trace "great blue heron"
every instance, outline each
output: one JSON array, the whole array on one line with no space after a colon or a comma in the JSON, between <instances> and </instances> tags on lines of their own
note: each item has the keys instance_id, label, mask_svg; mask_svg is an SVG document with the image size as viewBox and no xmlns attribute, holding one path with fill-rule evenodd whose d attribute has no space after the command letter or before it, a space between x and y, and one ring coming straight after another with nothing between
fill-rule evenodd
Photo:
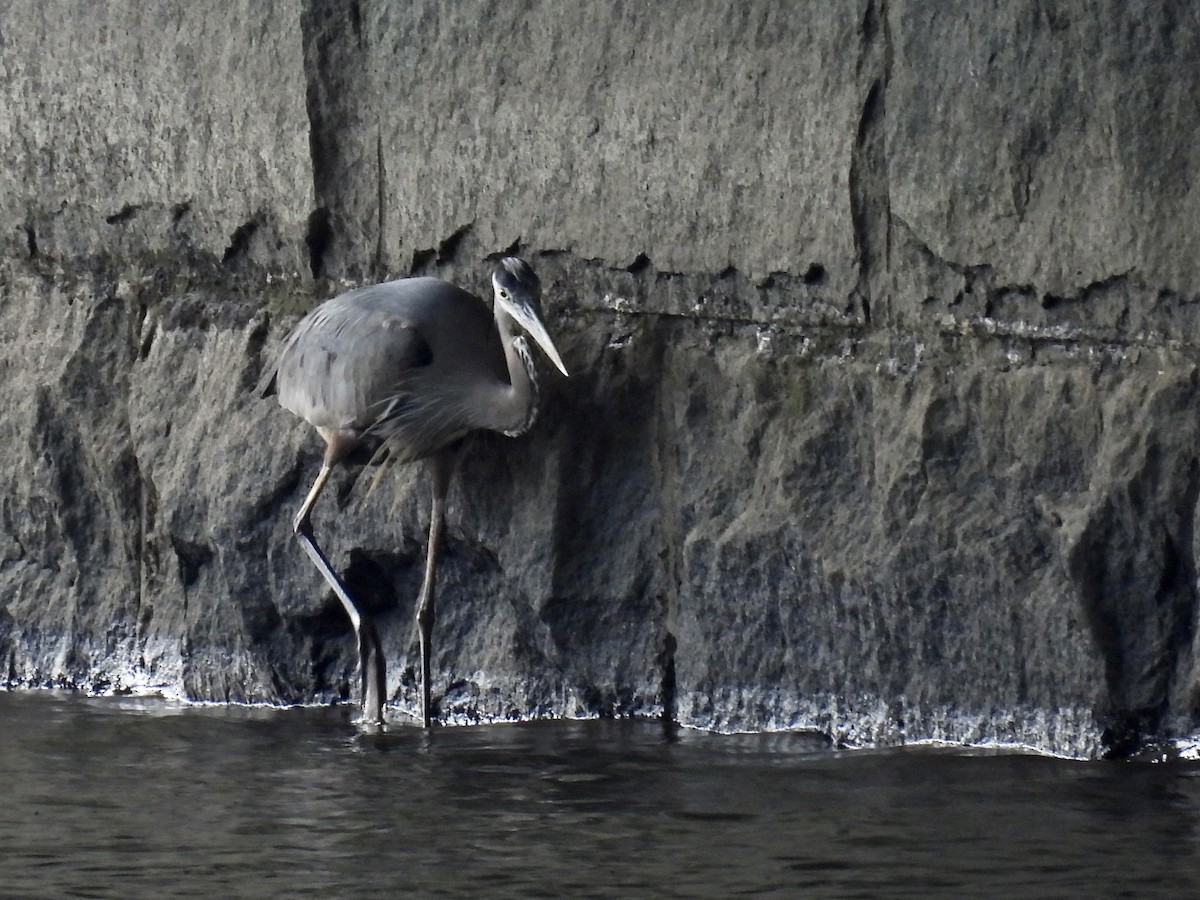
<instances>
[{"instance_id":1,"label":"great blue heron","mask_svg":"<svg viewBox=\"0 0 1200 900\"><path fill-rule=\"evenodd\" d=\"M328 300L304 317L286 340L275 366L264 374L262 396L277 392L279 404L314 426L326 444L322 467L292 523L296 537L344 606L357 634L362 681L363 719L382 723L386 679L383 653L374 623L360 611L316 542L309 516L334 467L360 448L375 448L374 459L385 466L426 458L431 460L432 506L426 562L417 615L421 652L422 712L425 727L430 725L431 636L435 617L435 583L444 516L444 505L458 441L472 430L487 429L514 436L524 433L536 418L538 394L535 364L524 336L513 331L514 322L526 331L564 375L568 373L540 318L540 282L530 265L516 257L502 259L493 270L493 316L479 298L438 278L407 278L353 290Z\"/></svg>"}]
</instances>

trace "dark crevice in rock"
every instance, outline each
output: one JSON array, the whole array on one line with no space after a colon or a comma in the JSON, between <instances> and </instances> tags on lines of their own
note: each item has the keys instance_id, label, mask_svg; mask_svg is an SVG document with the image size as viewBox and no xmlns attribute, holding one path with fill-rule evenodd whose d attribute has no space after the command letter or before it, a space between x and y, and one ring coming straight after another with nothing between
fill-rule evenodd
<instances>
[{"instance_id":1,"label":"dark crevice in rock","mask_svg":"<svg viewBox=\"0 0 1200 900\"><path fill-rule=\"evenodd\" d=\"M32 260L38 258L38 247L35 229L30 225L25 225L23 228L25 235L28 258Z\"/></svg>"},{"instance_id":2,"label":"dark crevice in rock","mask_svg":"<svg viewBox=\"0 0 1200 900\"><path fill-rule=\"evenodd\" d=\"M435 274L437 270L453 265L474 227L474 222L470 222L457 229L434 248L417 249L413 252L410 270L413 275L423 274L428 275ZM497 260L507 255L513 255L519 251L511 246L505 250L489 255L488 260Z\"/></svg>"},{"instance_id":3,"label":"dark crevice in rock","mask_svg":"<svg viewBox=\"0 0 1200 900\"><path fill-rule=\"evenodd\" d=\"M449 236L440 242L437 249L436 263L439 267L451 264L455 259L466 237L470 234L474 223L470 222L457 229ZM511 247L502 252L506 255L510 255L518 251Z\"/></svg>"},{"instance_id":4,"label":"dark crevice in rock","mask_svg":"<svg viewBox=\"0 0 1200 900\"><path fill-rule=\"evenodd\" d=\"M283 620L275 604L271 603L245 604L240 607L246 635L254 643L269 648L269 653L277 652L287 645L278 637L284 626ZM287 699L292 691L280 691L276 683L276 695ZM272 673L272 680L276 681L277 671Z\"/></svg>"},{"instance_id":5,"label":"dark crevice in rock","mask_svg":"<svg viewBox=\"0 0 1200 900\"><path fill-rule=\"evenodd\" d=\"M641 276L653 270L652 263L647 255L643 253L639 253L628 267L626 267L626 271L635 276Z\"/></svg>"},{"instance_id":6,"label":"dark crevice in rock","mask_svg":"<svg viewBox=\"0 0 1200 900\"><path fill-rule=\"evenodd\" d=\"M213 559L215 555L212 547L207 545L186 540L172 533L170 540L178 562L181 579L185 588L194 585L199 579L201 570Z\"/></svg>"},{"instance_id":7,"label":"dark crevice in rock","mask_svg":"<svg viewBox=\"0 0 1200 900\"><path fill-rule=\"evenodd\" d=\"M338 100L334 95L341 85L337 73L343 53L343 37L346 26L345 6L335 0L309 0L302 9L301 19L304 47L304 63L306 78L306 108L309 125L309 145L314 197L318 208L310 218L307 239L311 269L314 277L322 277L329 269L334 247L335 232L333 211L339 192L338 177L342 161L337 118Z\"/></svg>"},{"instance_id":8,"label":"dark crevice in rock","mask_svg":"<svg viewBox=\"0 0 1200 900\"><path fill-rule=\"evenodd\" d=\"M432 268L436 262L437 254L435 248L428 248L413 251L410 267L410 273L414 275L423 274L427 274Z\"/></svg>"},{"instance_id":9,"label":"dark crevice in rock","mask_svg":"<svg viewBox=\"0 0 1200 900\"><path fill-rule=\"evenodd\" d=\"M881 18L886 18L887 10L873 0L867 3L859 29L861 45L865 48L872 48L879 36L881 27L886 27L886 23L881 23ZM869 53L862 53L856 61L856 69L859 76L863 74L866 67L870 65L871 59Z\"/></svg>"},{"instance_id":10,"label":"dark crevice in rock","mask_svg":"<svg viewBox=\"0 0 1200 900\"><path fill-rule=\"evenodd\" d=\"M859 272L855 293L865 306L870 300L873 283L886 265L886 222L880 223L881 199L878 193L878 172L875 167L886 164L879 151L882 143L883 91L880 80L872 84L864 103L852 156L849 181L851 201L851 215Z\"/></svg>"},{"instance_id":11,"label":"dark crevice in rock","mask_svg":"<svg viewBox=\"0 0 1200 900\"><path fill-rule=\"evenodd\" d=\"M1171 546L1176 564L1169 569L1174 583L1160 586L1162 595L1173 602L1173 623L1169 630L1167 641L1171 657L1169 684L1172 694L1188 692L1188 671L1196 662L1192 655L1200 609L1200 593L1198 593L1196 560L1192 553L1195 545L1195 521L1200 502L1200 460L1192 458L1187 465L1186 489L1179 494L1177 503L1180 531L1177 541ZM1172 696L1168 696L1164 703L1169 704ZM1169 712L1169 708L1163 708L1164 715Z\"/></svg>"},{"instance_id":12,"label":"dark crevice in rock","mask_svg":"<svg viewBox=\"0 0 1200 900\"><path fill-rule=\"evenodd\" d=\"M827 279L827 274L825 268L821 265L813 262L805 272L802 277L804 284L811 286L822 285L826 283Z\"/></svg>"},{"instance_id":13,"label":"dark crevice in rock","mask_svg":"<svg viewBox=\"0 0 1200 900\"><path fill-rule=\"evenodd\" d=\"M12 646L13 642L9 634L11 630L11 617L5 614L0 625L0 646L5 648L4 652L7 659L7 672L4 686L10 689L20 684L16 667L16 655Z\"/></svg>"},{"instance_id":14,"label":"dark crevice in rock","mask_svg":"<svg viewBox=\"0 0 1200 900\"><path fill-rule=\"evenodd\" d=\"M342 576L346 589L354 599L361 613L368 615L377 615L410 606L400 600L390 573L402 570L414 570L416 563L412 558L391 553L376 553L356 548L351 550L349 561Z\"/></svg>"},{"instance_id":15,"label":"dark crevice in rock","mask_svg":"<svg viewBox=\"0 0 1200 900\"><path fill-rule=\"evenodd\" d=\"M351 30L354 36L356 45L361 52L367 50L367 41L363 23L362 9L359 0L353 0L349 5L349 14Z\"/></svg>"},{"instance_id":16,"label":"dark crevice in rock","mask_svg":"<svg viewBox=\"0 0 1200 900\"><path fill-rule=\"evenodd\" d=\"M1184 678L1192 663L1191 651L1196 625L1196 569L1192 555L1194 520L1200 489L1200 467L1195 458L1178 462L1166 458L1160 447L1123 442L1108 451L1109 464L1124 465L1132 449L1138 452L1134 465L1086 515L1085 524L1065 560L1104 666L1106 705L1097 710L1105 755L1121 759L1160 739L1171 712L1171 702L1177 679ZM1175 397L1166 409L1148 414L1162 414L1188 402Z\"/></svg>"},{"instance_id":17,"label":"dark crevice in rock","mask_svg":"<svg viewBox=\"0 0 1200 900\"><path fill-rule=\"evenodd\" d=\"M675 723L677 719L677 683L675 658L677 649L677 640L671 631L664 631L658 662L661 674L661 693L662 717L665 723Z\"/></svg>"},{"instance_id":18,"label":"dark crevice in rock","mask_svg":"<svg viewBox=\"0 0 1200 900\"><path fill-rule=\"evenodd\" d=\"M1130 280L1133 270L1113 274L1105 278L1083 286L1071 295L1062 295L1047 293L1041 296L1040 303L1042 308L1048 310L1075 304L1085 304L1111 292L1124 290L1130 286ZM1006 288L996 288L997 293Z\"/></svg>"},{"instance_id":19,"label":"dark crevice in rock","mask_svg":"<svg viewBox=\"0 0 1200 900\"><path fill-rule=\"evenodd\" d=\"M307 659L312 682L308 689L309 695L344 702L355 700L351 686L354 669L353 631L346 615L339 603L325 604L313 614L293 617L286 624L298 645L308 647Z\"/></svg>"},{"instance_id":20,"label":"dark crevice in rock","mask_svg":"<svg viewBox=\"0 0 1200 900\"><path fill-rule=\"evenodd\" d=\"M162 559L159 551L160 541L156 533L158 519L159 501L158 492L153 480L138 466L137 470L138 520L137 538L138 550L136 561L138 592L138 612L136 622L140 648L144 655L145 636L153 614L155 603L162 589Z\"/></svg>"},{"instance_id":21,"label":"dark crevice in rock","mask_svg":"<svg viewBox=\"0 0 1200 900\"><path fill-rule=\"evenodd\" d=\"M133 218L143 208L139 205L133 204L127 204L119 211L106 217L105 221L109 224L121 224Z\"/></svg>"},{"instance_id":22,"label":"dark crevice in rock","mask_svg":"<svg viewBox=\"0 0 1200 900\"><path fill-rule=\"evenodd\" d=\"M861 50L857 65L860 77L866 77L869 85L861 110L849 171L849 201L859 272L854 295L860 303L865 324L870 324L872 300L881 299L889 272L891 249L890 193L886 147L886 93L891 74L892 52L886 0L872 0L867 6L860 28Z\"/></svg>"},{"instance_id":23,"label":"dark crevice in rock","mask_svg":"<svg viewBox=\"0 0 1200 900\"><path fill-rule=\"evenodd\" d=\"M499 253L500 258L511 256L520 255L522 251L523 244L519 236Z\"/></svg>"},{"instance_id":24,"label":"dark crevice in rock","mask_svg":"<svg viewBox=\"0 0 1200 900\"><path fill-rule=\"evenodd\" d=\"M386 253L387 239L386 214L387 206L385 156L382 127L376 126L376 157L377 229L374 259L374 276L376 280L382 279L386 270ZM353 9L356 34L361 27L357 2Z\"/></svg>"},{"instance_id":25,"label":"dark crevice in rock","mask_svg":"<svg viewBox=\"0 0 1200 900\"><path fill-rule=\"evenodd\" d=\"M254 235L259 230L259 221L251 220L237 227L234 231L222 257L222 263L227 264L235 262L245 256Z\"/></svg>"},{"instance_id":26,"label":"dark crevice in rock","mask_svg":"<svg viewBox=\"0 0 1200 900\"><path fill-rule=\"evenodd\" d=\"M329 210L321 206L312 212L308 219L306 235L304 240L308 251L310 271L314 278L324 277L325 271L325 260L332 238L332 233Z\"/></svg>"},{"instance_id":27,"label":"dark crevice in rock","mask_svg":"<svg viewBox=\"0 0 1200 900\"><path fill-rule=\"evenodd\" d=\"M662 714L664 722L674 722L677 716L676 637L680 614L680 593L684 585L684 546L685 538L680 499L682 490L679 480L679 460L681 455L678 432L672 427L676 398L667 386L655 379L657 395L654 399L654 442L653 472L659 495L657 528L661 545L658 555L664 587L656 624L662 633L658 659ZM653 371L659 372L666 369L668 349L672 344L672 326L669 321L660 319L654 330Z\"/></svg>"}]
</instances>

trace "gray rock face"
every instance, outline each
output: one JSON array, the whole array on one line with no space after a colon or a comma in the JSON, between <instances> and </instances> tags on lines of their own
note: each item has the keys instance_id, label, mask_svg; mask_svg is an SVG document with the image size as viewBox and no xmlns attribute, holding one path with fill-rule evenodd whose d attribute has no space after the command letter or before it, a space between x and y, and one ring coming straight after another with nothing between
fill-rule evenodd
<instances>
[{"instance_id":1,"label":"gray rock face","mask_svg":"<svg viewBox=\"0 0 1200 900\"><path fill-rule=\"evenodd\" d=\"M476 436L451 491L435 657L435 693L451 721L538 715L665 714L688 726L723 729L816 728L847 744L1005 740L1072 755L1125 752L1196 731L1200 717L1196 525L1200 479L1196 326L1200 307L1200 13L1191 2L948 4L932 2L640 4L296 2L78 4L17 1L0 8L0 310L5 478L0 505L0 655L8 684L163 689L199 699L289 703L354 699L356 661L349 623L293 539L289 521L319 467L319 438L251 388L300 313L351 284L422 271L485 291L487 253L517 249L541 273L550 328L573 376L546 376L543 417L526 437ZM418 464L369 494L348 470L315 511L316 533L382 630L395 713L416 711L414 610L428 518L428 485Z\"/></svg>"}]
</instances>

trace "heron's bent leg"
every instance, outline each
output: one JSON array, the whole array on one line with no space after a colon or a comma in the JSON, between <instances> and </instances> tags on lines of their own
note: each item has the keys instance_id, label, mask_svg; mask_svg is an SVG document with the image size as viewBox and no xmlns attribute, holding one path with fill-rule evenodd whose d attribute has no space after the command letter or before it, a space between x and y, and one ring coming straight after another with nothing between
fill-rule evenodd
<instances>
[{"instance_id":1,"label":"heron's bent leg","mask_svg":"<svg viewBox=\"0 0 1200 900\"><path fill-rule=\"evenodd\" d=\"M444 452L433 457L431 461L432 489L432 502L425 572L418 607L417 619L419 629L422 676L422 712L424 725L427 729L431 724L431 643L433 626L436 618L435 599L437 564L444 528L444 509L446 496L455 461L454 452Z\"/></svg>"},{"instance_id":2,"label":"heron's bent leg","mask_svg":"<svg viewBox=\"0 0 1200 900\"><path fill-rule=\"evenodd\" d=\"M307 553L336 594L343 605L357 633L361 627L361 618L357 608L316 542L311 525L310 517L312 508L328 480L332 471L332 466L323 463L316 479L293 521L293 530Z\"/></svg>"},{"instance_id":3,"label":"heron's bent leg","mask_svg":"<svg viewBox=\"0 0 1200 900\"><path fill-rule=\"evenodd\" d=\"M326 484L332 472L332 465L324 462L310 490L293 520L293 531L298 535L303 533L311 536L312 532L310 519L311 511L316 501Z\"/></svg>"},{"instance_id":4,"label":"heron's bent leg","mask_svg":"<svg viewBox=\"0 0 1200 900\"><path fill-rule=\"evenodd\" d=\"M382 724L386 677L385 662L378 633L372 621L360 613L341 580L337 575L315 540L309 518L312 507L329 477L332 467L326 464L322 468L293 523L293 529L303 548L325 580L333 590L346 611L355 630L358 645L362 685L362 703L364 720Z\"/></svg>"}]
</instances>

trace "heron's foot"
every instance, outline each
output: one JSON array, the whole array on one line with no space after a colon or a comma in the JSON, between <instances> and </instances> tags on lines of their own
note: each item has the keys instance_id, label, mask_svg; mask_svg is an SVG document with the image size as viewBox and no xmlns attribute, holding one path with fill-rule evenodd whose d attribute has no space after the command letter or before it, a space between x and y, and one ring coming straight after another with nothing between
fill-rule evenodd
<instances>
[{"instance_id":1,"label":"heron's foot","mask_svg":"<svg viewBox=\"0 0 1200 900\"><path fill-rule=\"evenodd\" d=\"M382 718L376 719L364 710L361 716L354 721L360 732L372 734L380 734L386 732L386 723Z\"/></svg>"},{"instance_id":2,"label":"heron's foot","mask_svg":"<svg viewBox=\"0 0 1200 900\"><path fill-rule=\"evenodd\" d=\"M384 704L376 688L368 682L364 687L365 691L362 702L361 715L359 721L363 727L381 728L385 725Z\"/></svg>"},{"instance_id":3,"label":"heron's foot","mask_svg":"<svg viewBox=\"0 0 1200 900\"><path fill-rule=\"evenodd\" d=\"M362 697L363 721L382 725L384 721L383 711L386 700L386 664L379 636L372 619L366 618L361 621L358 637L359 641L359 658L362 683Z\"/></svg>"}]
</instances>

